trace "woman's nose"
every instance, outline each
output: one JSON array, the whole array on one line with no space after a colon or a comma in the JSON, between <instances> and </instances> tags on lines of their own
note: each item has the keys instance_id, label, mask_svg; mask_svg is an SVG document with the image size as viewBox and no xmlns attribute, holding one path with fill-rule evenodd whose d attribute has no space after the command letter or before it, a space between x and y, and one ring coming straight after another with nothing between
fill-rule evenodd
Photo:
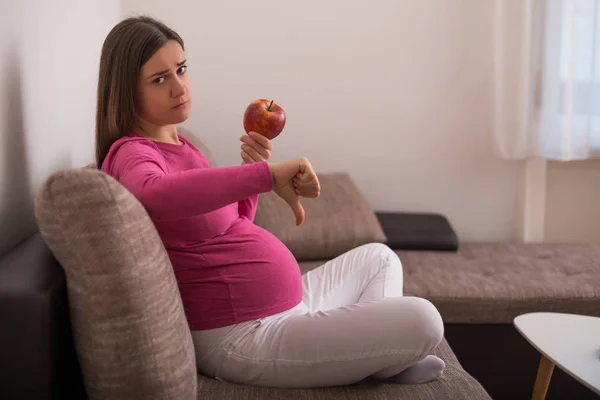
<instances>
[{"instance_id":1,"label":"woman's nose","mask_svg":"<svg viewBox=\"0 0 600 400\"><path fill-rule=\"evenodd\" d=\"M172 93L172 97L179 97L186 93L186 88L184 84L179 77L175 77L177 78L172 80L173 84L172 89L171 87Z\"/></svg>"}]
</instances>

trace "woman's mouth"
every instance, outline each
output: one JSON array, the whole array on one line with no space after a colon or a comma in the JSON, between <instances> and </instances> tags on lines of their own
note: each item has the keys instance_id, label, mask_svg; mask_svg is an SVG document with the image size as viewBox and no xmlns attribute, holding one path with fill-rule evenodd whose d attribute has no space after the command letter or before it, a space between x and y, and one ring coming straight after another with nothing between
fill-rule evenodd
<instances>
[{"instance_id":1,"label":"woman's mouth","mask_svg":"<svg viewBox=\"0 0 600 400\"><path fill-rule=\"evenodd\" d=\"M177 110L183 108L184 108L188 105L189 101L190 100L183 102L171 108L174 110Z\"/></svg>"}]
</instances>

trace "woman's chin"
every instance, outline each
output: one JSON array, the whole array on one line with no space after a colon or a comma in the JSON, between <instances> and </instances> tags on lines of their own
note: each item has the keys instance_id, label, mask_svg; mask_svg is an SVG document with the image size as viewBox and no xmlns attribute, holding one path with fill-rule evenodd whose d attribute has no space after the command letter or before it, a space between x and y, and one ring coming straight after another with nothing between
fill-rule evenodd
<instances>
[{"instance_id":1,"label":"woman's chin","mask_svg":"<svg viewBox=\"0 0 600 400\"><path fill-rule=\"evenodd\" d=\"M169 124L179 124L187 120L189 115L189 110L184 110L177 112L169 118Z\"/></svg>"}]
</instances>

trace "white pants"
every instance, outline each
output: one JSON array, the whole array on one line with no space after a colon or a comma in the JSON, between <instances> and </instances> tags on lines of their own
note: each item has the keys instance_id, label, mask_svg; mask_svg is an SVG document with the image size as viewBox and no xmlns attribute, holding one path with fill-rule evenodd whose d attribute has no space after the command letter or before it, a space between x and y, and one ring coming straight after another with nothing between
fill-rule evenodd
<instances>
[{"instance_id":1,"label":"white pants","mask_svg":"<svg viewBox=\"0 0 600 400\"><path fill-rule=\"evenodd\" d=\"M368 377L383 378L393 376L427 355L441 342L443 335L442 319L436 308L427 300L414 297L402 297L403 275L401 263L397 255L385 245L374 243L356 248L303 275L303 301L293 309L267 317L221 328L192 332L195 347L198 370L205 375L225 381L267 387L303 388L346 385L358 382Z\"/></svg>"}]
</instances>

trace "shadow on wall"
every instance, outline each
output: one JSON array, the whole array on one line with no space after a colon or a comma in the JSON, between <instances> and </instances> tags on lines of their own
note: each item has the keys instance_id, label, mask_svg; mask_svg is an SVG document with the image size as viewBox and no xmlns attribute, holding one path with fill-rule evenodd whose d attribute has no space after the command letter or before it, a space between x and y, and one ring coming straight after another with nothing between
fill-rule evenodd
<instances>
[{"instance_id":1,"label":"shadow on wall","mask_svg":"<svg viewBox=\"0 0 600 400\"><path fill-rule=\"evenodd\" d=\"M10 48L0 59L0 72L4 71L4 76L0 75L0 79L5 79L7 89L0 93L0 105L5 105L0 111L0 144L0 255L33 233L37 229L33 212L33 200L30 190L30 177L27 158L23 119L22 84L19 57L16 48Z\"/></svg>"}]
</instances>

